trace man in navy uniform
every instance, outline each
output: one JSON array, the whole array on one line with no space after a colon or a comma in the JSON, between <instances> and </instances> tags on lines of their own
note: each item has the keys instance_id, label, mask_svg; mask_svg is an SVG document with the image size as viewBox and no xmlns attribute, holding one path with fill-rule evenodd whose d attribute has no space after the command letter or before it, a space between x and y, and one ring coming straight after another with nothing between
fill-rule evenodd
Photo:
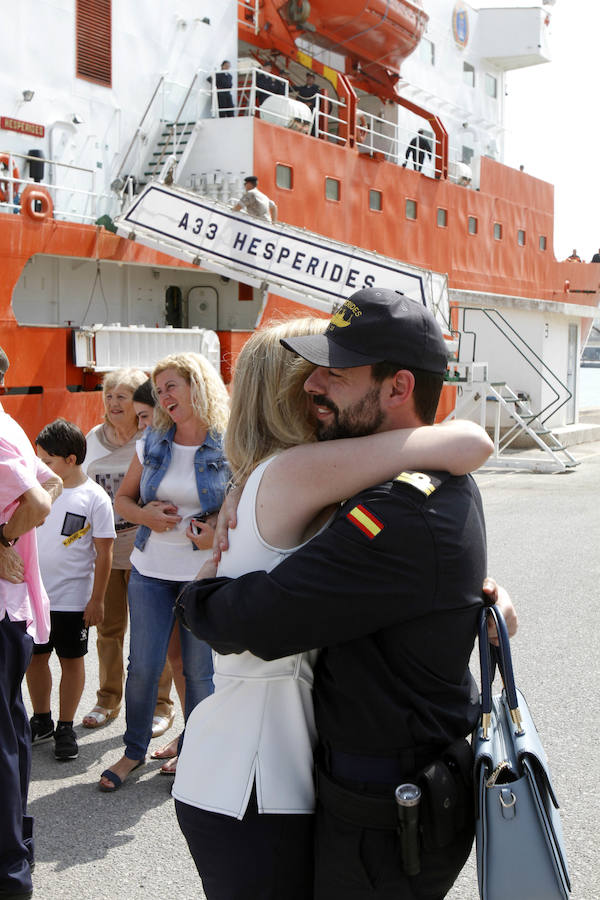
<instances>
[{"instance_id":1,"label":"man in navy uniform","mask_svg":"<svg viewBox=\"0 0 600 900\"><path fill-rule=\"evenodd\" d=\"M332 525L269 573L254 572L233 580L218 578L190 584L181 598L180 613L191 630L221 653L249 651L266 660L314 648L322 648L315 670L314 697L318 735L315 899L320 900L392 900L445 897L468 856L473 838L471 754L467 738L478 718L478 693L468 667L476 633L486 566L485 526L479 492L472 478L439 473L406 473L358 494L341 506ZM375 288L358 291L336 312L324 334L289 339L282 344L317 366L304 385L313 401L320 439L334 439L432 423L446 370L446 345L434 317L421 305L393 291ZM399 837L395 787L406 782L420 785L419 827L408 850Z\"/></svg>"}]
</instances>

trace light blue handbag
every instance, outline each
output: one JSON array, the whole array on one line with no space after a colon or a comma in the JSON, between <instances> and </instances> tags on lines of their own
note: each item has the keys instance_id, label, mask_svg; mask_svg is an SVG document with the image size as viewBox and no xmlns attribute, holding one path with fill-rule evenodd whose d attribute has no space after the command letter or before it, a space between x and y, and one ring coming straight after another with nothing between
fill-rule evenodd
<instances>
[{"instance_id":1,"label":"light blue handbag","mask_svg":"<svg viewBox=\"0 0 600 900\"><path fill-rule=\"evenodd\" d=\"M501 613L494 606L482 610L479 633L479 645L482 687L482 717L473 739L476 800L476 839L479 892L481 900L566 900L571 889L564 848L562 828L546 756L523 695L516 689L507 629ZM493 669L491 652L495 653L504 684L501 695L492 696ZM495 619L500 641L499 650L490 646L487 636L487 620L490 615Z\"/></svg>"}]
</instances>

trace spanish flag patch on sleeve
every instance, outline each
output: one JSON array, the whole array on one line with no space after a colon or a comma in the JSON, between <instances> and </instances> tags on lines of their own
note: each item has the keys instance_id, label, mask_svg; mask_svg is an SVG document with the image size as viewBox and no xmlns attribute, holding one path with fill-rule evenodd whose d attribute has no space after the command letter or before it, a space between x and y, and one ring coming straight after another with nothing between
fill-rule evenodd
<instances>
[{"instance_id":1,"label":"spanish flag patch on sleeve","mask_svg":"<svg viewBox=\"0 0 600 900\"><path fill-rule=\"evenodd\" d=\"M362 505L358 505L351 510L346 516L349 521L357 527L371 540L377 536L384 528L384 524L380 521Z\"/></svg>"}]
</instances>

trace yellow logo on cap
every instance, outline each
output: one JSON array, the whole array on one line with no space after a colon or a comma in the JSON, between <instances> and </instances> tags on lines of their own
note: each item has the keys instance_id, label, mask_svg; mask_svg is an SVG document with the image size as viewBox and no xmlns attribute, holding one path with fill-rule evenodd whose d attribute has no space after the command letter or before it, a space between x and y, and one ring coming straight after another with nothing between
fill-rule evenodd
<instances>
[{"instance_id":1,"label":"yellow logo on cap","mask_svg":"<svg viewBox=\"0 0 600 900\"><path fill-rule=\"evenodd\" d=\"M343 305L336 310L332 316L327 331L333 326L342 327L346 327L351 324L353 316L361 316L362 312L359 307L350 300L346 300ZM349 315L347 319L345 315L347 311Z\"/></svg>"}]
</instances>

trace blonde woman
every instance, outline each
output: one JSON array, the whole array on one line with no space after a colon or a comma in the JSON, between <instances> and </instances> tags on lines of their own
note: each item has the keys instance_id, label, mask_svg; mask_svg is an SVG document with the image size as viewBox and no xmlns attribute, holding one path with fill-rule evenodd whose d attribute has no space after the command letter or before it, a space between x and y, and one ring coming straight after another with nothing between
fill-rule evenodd
<instances>
[{"instance_id":1,"label":"blonde woman","mask_svg":"<svg viewBox=\"0 0 600 900\"><path fill-rule=\"evenodd\" d=\"M281 897L298 900L312 897L313 751L316 739L312 702L312 668L317 654L313 651L266 662L248 652L214 656L215 694L194 710L188 721L173 790L179 822L199 872L208 900ZM219 565L218 574L235 578L250 571L269 570L326 526L338 502L407 468L444 469L459 475L481 466L493 448L483 429L469 422L382 433L360 438L315 443L315 425L302 384L314 367L283 349L279 339L324 331L324 320L307 319L288 322L257 333L246 344L236 363L230 422L226 439L226 453L236 483L244 486L237 514L238 523ZM210 561L198 577L215 575Z\"/></svg>"},{"instance_id":2,"label":"blonde woman","mask_svg":"<svg viewBox=\"0 0 600 900\"><path fill-rule=\"evenodd\" d=\"M116 539L114 545L113 562L105 598L104 619L97 627L97 648L99 667L99 683L96 704L84 717L82 724L87 728L95 728L105 724L118 715L121 708L124 678L123 645L128 622L127 605L127 586L131 569L130 556L133 548L136 531L135 525L115 513ZM135 368L123 368L107 374L103 380L104 421L92 429L86 436L87 448L83 471L104 488L112 502L135 454L136 441L141 437L133 401L133 394L147 378L145 372ZM154 736L161 734L171 725L174 716L173 705L169 698L171 676L168 667L161 677L154 719L156 725Z\"/></svg>"},{"instance_id":3,"label":"blonde woman","mask_svg":"<svg viewBox=\"0 0 600 900\"><path fill-rule=\"evenodd\" d=\"M153 426L146 429L116 497L115 508L120 515L139 526L131 556L132 570L128 592L131 628L130 637L130 657L126 686L126 711L125 754L114 766L103 773L99 785L101 791L112 792L119 788L129 773L143 762L151 734L153 712L159 677L164 665L173 624L173 605L182 585L193 578L205 559L209 558L213 529L205 521L197 525L202 538L196 542L207 549L199 552L185 534L192 519L209 516L220 508L229 474L223 451L223 438L228 416L228 394L219 376L206 358L194 353L184 353L167 357L158 363L151 375L157 400ZM180 633L185 680L185 715L212 692L212 659L209 647L182 628Z\"/></svg>"}]
</instances>

